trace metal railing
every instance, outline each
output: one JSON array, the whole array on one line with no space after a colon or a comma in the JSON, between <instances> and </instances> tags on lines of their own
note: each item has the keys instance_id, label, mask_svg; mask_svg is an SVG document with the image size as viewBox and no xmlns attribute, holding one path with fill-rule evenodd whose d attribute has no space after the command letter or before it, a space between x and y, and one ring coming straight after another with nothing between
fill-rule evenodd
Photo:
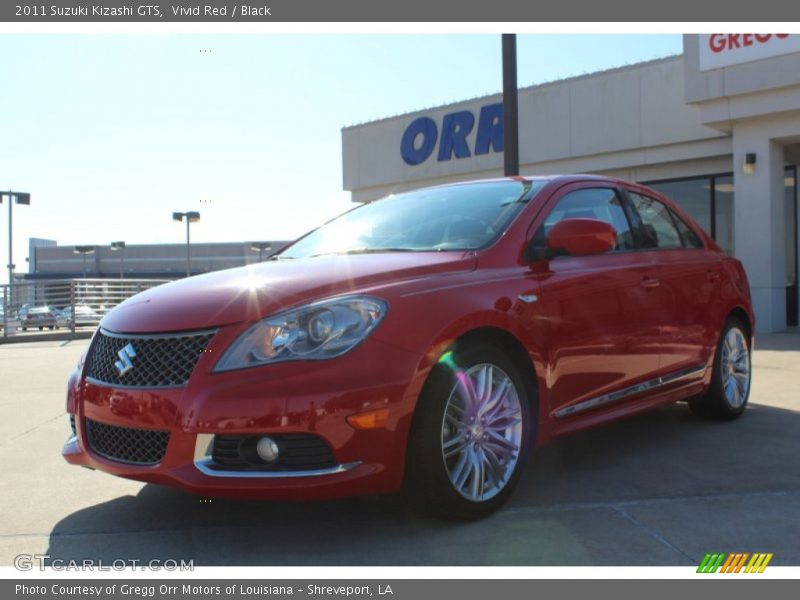
<instances>
[{"instance_id":1,"label":"metal railing","mask_svg":"<svg viewBox=\"0 0 800 600\"><path fill-rule=\"evenodd\" d=\"M3 285L0 306L0 326L3 338L29 332L62 331L90 330L95 328L103 316L122 301L140 292L167 282L162 279L74 279L70 280L44 280L33 282L15 283L11 286Z\"/></svg>"}]
</instances>

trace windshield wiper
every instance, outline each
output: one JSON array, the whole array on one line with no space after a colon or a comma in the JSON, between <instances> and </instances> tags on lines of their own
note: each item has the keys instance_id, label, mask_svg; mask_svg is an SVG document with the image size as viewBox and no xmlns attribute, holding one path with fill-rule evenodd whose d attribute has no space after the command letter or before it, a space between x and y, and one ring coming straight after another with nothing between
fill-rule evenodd
<instances>
[{"instance_id":1,"label":"windshield wiper","mask_svg":"<svg viewBox=\"0 0 800 600\"><path fill-rule=\"evenodd\" d=\"M347 250L341 253L344 254L368 254L372 253L393 252L410 252L421 251L418 249L398 247L388 247L382 248L378 248L359 248Z\"/></svg>"},{"instance_id":2,"label":"windshield wiper","mask_svg":"<svg viewBox=\"0 0 800 600\"><path fill-rule=\"evenodd\" d=\"M367 254L384 253L407 252L412 252L435 251L434 249L418 249L398 247L387 247L383 248L356 248L345 250L320 253L308 256L307 258L313 258L322 256L339 255L348 255Z\"/></svg>"}]
</instances>

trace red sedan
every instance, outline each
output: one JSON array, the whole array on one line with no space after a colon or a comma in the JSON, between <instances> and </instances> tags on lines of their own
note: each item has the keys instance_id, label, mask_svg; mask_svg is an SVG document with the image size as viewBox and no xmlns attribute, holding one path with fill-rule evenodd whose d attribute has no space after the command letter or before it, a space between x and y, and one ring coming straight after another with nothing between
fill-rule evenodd
<instances>
[{"instance_id":1,"label":"red sedan","mask_svg":"<svg viewBox=\"0 0 800 600\"><path fill-rule=\"evenodd\" d=\"M74 431L64 450L66 461L142 481L179 486L199 494L282 499L315 499L406 490L420 503L452 517L473 518L495 510L512 494L528 452L552 438L678 401L688 401L691 411L704 418L735 419L745 410L750 389L753 318L748 283L740 262L724 253L679 207L647 187L592 175L501 179L450 185L400 194L360 206L306 235L267 262L176 281L138 294L106 315L69 383L68 410Z\"/></svg>"}]
</instances>

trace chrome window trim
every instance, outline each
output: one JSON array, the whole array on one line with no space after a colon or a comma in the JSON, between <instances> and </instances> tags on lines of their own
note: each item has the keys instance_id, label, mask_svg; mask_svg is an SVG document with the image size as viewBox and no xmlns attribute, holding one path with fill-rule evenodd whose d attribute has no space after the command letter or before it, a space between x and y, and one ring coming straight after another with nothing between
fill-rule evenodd
<instances>
[{"instance_id":1,"label":"chrome window trim","mask_svg":"<svg viewBox=\"0 0 800 600\"><path fill-rule=\"evenodd\" d=\"M568 416L580 413L593 408L622 400L628 397L661 387L671 383L699 376L706 370L706 365L702 364L678 370L656 378L613 392L589 399L579 403L567 406L555 411L554 416L559 419Z\"/></svg>"},{"instance_id":2,"label":"chrome window trim","mask_svg":"<svg viewBox=\"0 0 800 600\"><path fill-rule=\"evenodd\" d=\"M277 478L289 478L316 477L346 472L355 468L363 463L359 461L336 465L323 469L296 471L242 471L215 469L211 455L213 447L214 434L201 433L197 435L194 456L194 467L205 475L213 477L234 478L260 478L264 479Z\"/></svg>"}]
</instances>

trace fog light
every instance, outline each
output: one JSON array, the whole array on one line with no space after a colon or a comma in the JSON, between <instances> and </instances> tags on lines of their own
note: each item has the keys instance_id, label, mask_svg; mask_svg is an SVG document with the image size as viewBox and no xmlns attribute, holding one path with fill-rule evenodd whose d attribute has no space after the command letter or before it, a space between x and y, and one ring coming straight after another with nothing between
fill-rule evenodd
<instances>
[{"instance_id":1,"label":"fog light","mask_svg":"<svg viewBox=\"0 0 800 600\"><path fill-rule=\"evenodd\" d=\"M272 438L264 436L259 439L256 445L256 453L260 459L267 463L271 463L277 460L279 455L279 448L276 442Z\"/></svg>"}]
</instances>

